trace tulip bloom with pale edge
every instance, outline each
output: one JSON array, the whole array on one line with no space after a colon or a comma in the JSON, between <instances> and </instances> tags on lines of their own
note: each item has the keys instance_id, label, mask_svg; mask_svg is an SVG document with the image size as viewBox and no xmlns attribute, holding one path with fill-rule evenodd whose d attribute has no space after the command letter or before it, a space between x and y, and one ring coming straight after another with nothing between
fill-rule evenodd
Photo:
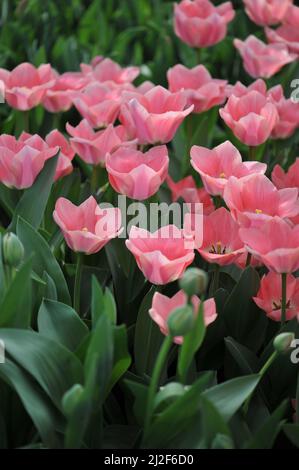
<instances>
[{"instance_id":1,"label":"tulip bloom with pale edge","mask_svg":"<svg viewBox=\"0 0 299 470\"><path fill-rule=\"evenodd\" d=\"M236 95L234 96L241 98L239 97L246 96L250 91L255 91L261 94L265 97L267 96L267 86L264 80L260 79L258 79L252 83L247 87L245 85L238 81L235 85L227 85L226 91L229 98L232 95Z\"/></svg>"},{"instance_id":2,"label":"tulip bloom with pale edge","mask_svg":"<svg viewBox=\"0 0 299 470\"><path fill-rule=\"evenodd\" d=\"M235 263L240 256L244 253L244 245L239 236L239 227L232 217L229 211L222 207L211 214L203 217L203 239L202 246L197 250L203 258L210 263L215 263L223 266Z\"/></svg>"},{"instance_id":3,"label":"tulip bloom with pale edge","mask_svg":"<svg viewBox=\"0 0 299 470\"><path fill-rule=\"evenodd\" d=\"M122 110L125 114L129 113L132 122L135 128L136 136L140 144L158 144L170 142L173 138L178 128L186 116L190 114L193 110L193 105L186 108L186 104L187 100L183 92L172 93L161 86L156 86L143 95L137 95L125 105L126 109Z\"/></svg>"},{"instance_id":4,"label":"tulip bloom with pale edge","mask_svg":"<svg viewBox=\"0 0 299 470\"><path fill-rule=\"evenodd\" d=\"M283 20L283 24L284 23L299 27L299 6L296 6L291 4L288 9L286 14Z\"/></svg>"},{"instance_id":5,"label":"tulip bloom with pale edge","mask_svg":"<svg viewBox=\"0 0 299 470\"><path fill-rule=\"evenodd\" d=\"M295 54L299 55L299 25L288 24L284 24L275 30L270 28L265 28L265 32L268 42L273 43L283 43L288 47L289 51Z\"/></svg>"},{"instance_id":6,"label":"tulip bloom with pale edge","mask_svg":"<svg viewBox=\"0 0 299 470\"><path fill-rule=\"evenodd\" d=\"M55 180L56 180L65 176L72 172L73 168L72 163L75 153L71 146L69 142L62 133L55 129L49 133L46 137L46 143L50 146L48 147L60 148L56 170L55 176Z\"/></svg>"},{"instance_id":7,"label":"tulip bloom with pale edge","mask_svg":"<svg viewBox=\"0 0 299 470\"><path fill-rule=\"evenodd\" d=\"M259 25L263 26L270 25L274 25L280 23L284 18L293 0L243 0L245 7L246 12L252 21Z\"/></svg>"},{"instance_id":8,"label":"tulip bloom with pale edge","mask_svg":"<svg viewBox=\"0 0 299 470\"><path fill-rule=\"evenodd\" d=\"M182 276L185 270L192 262L194 258L194 249L186 246L183 231L172 225L161 227L158 231L151 233L144 229L133 226L130 231L129 238L126 242L127 248L131 251L135 258L139 268L147 279L152 283L158 285L166 284L176 280Z\"/></svg>"},{"instance_id":9,"label":"tulip bloom with pale edge","mask_svg":"<svg viewBox=\"0 0 299 470\"><path fill-rule=\"evenodd\" d=\"M91 81L97 81L101 83L109 82L113 82L120 85L132 82L139 74L139 68L134 66L123 68L120 65L108 58L97 57L89 64L81 64L81 70L84 75L85 76L89 77Z\"/></svg>"},{"instance_id":10,"label":"tulip bloom with pale edge","mask_svg":"<svg viewBox=\"0 0 299 470\"><path fill-rule=\"evenodd\" d=\"M268 317L275 321L281 321L281 314L282 293L281 276L273 271L262 277L259 291L253 299L258 306L260 308L265 311ZM290 320L296 317L299 319L299 280L289 273L287 276L286 293L286 319Z\"/></svg>"},{"instance_id":11,"label":"tulip bloom with pale edge","mask_svg":"<svg viewBox=\"0 0 299 470\"><path fill-rule=\"evenodd\" d=\"M171 313L177 308L186 305L187 301L187 296L182 289L172 297L169 297L156 292L153 297L152 306L149 313L154 322L158 325L162 334L167 335L169 334L167 321ZM217 316L215 298L211 298L203 302L203 312L205 325L207 326L216 320ZM196 317L199 311L200 303L200 299L194 295L191 299L194 311L194 316ZM184 338L179 336L172 339L177 344L182 344Z\"/></svg>"},{"instance_id":12,"label":"tulip bloom with pale edge","mask_svg":"<svg viewBox=\"0 0 299 470\"><path fill-rule=\"evenodd\" d=\"M226 89L227 81L223 80L213 79L207 69L202 64L191 69L187 68L179 64L168 70L167 75L170 91L175 92L183 90L187 98L188 105L194 105L193 113L200 113L206 111L215 106L224 103L226 96Z\"/></svg>"},{"instance_id":13,"label":"tulip bloom with pale edge","mask_svg":"<svg viewBox=\"0 0 299 470\"><path fill-rule=\"evenodd\" d=\"M145 153L133 149L123 148L118 149L114 154L108 154L106 160L106 167L111 185L116 191L133 199L142 200L146 199L156 193L168 174L168 165L169 161L167 147L165 146L154 147Z\"/></svg>"},{"instance_id":14,"label":"tulip bloom with pale edge","mask_svg":"<svg viewBox=\"0 0 299 470\"><path fill-rule=\"evenodd\" d=\"M192 176L190 175L177 182L173 181L169 175L167 178L167 183L170 190L171 190L172 200L174 202L181 198L183 199L185 203L189 204L190 209L191 213L196 204L203 204L203 213L207 215L214 211L215 207L212 199L204 188L198 188Z\"/></svg>"},{"instance_id":15,"label":"tulip bloom with pale edge","mask_svg":"<svg viewBox=\"0 0 299 470\"><path fill-rule=\"evenodd\" d=\"M82 120L75 128L68 123L67 123L66 128L68 132L72 137L70 140L71 145L73 149L80 157L83 160L88 164L105 166L105 162L107 153L112 153L121 146L124 145L134 146L134 142L127 141L127 136L125 128L122 126L113 127L112 123L105 129L95 132L86 120Z\"/></svg>"},{"instance_id":16,"label":"tulip bloom with pale edge","mask_svg":"<svg viewBox=\"0 0 299 470\"><path fill-rule=\"evenodd\" d=\"M191 164L195 170L199 173L201 177L206 190L210 194L215 196L218 195L222 196L229 177L234 176L238 178L252 174L265 173L268 165L257 162L242 162L242 158L236 147L228 141L227 141L211 150L204 147L194 146L191 149Z\"/></svg>"},{"instance_id":17,"label":"tulip bloom with pale edge","mask_svg":"<svg viewBox=\"0 0 299 470\"><path fill-rule=\"evenodd\" d=\"M100 208L94 198L91 196L79 206L74 205L68 200L62 197L57 200L53 216L55 221L60 228L67 244L71 250L89 255L97 252L113 238L117 237L121 232L121 211L117 208Z\"/></svg>"},{"instance_id":18,"label":"tulip bloom with pale edge","mask_svg":"<svg viewBox=\"0 0 299 470\"><path fill-rule=\"evenodd\" d=\"M0 180L5 186L12 187L19 189L24 189L31 186L40 172L43 168L46 161L57 153L60 147L54 146L49 146L42 138L37 135L31 135L24 132L18 140L12 136L4 134L0 136Z\"/></svg>"},{"instance_id":19,"label":"tulip bloom with pale edge","mask_svg":"<svg viewBox=\"0 0 299 470\"><path fill-rule=\"evenodd\" d=\"M208 0L184 0L174 6L174 26L176 35L184 42L190 46L199 48L211 46L223 40L227 33L227 26L233 19L235 15L231 2L226 2L216 7Z\"/></svg>"},{"instance_id":20,"label":"tulip bloom with pale edge","mask_svg":"<svg viewBox=\"0 0 299 470\"><path fill-rule=\"evenodd\" d=\"M104 84L92 83L82 91L76 93L73 98L73 103L83 118L85 118L92 127L97 128L105 127L114 123L119 113L121 103L120 92L114 88L112 89Z\"/></svg>"},{"instance_id":21,"label":"tulip bloom with pale edge","mask_svg":"<svg viewBox=\"0 0 299 470\"><path fill-rule=\"evenodd\" d=\"M44 64L36 68L31 64L26 62L19 65L10 72L4 69L0 69L0 79L5 83L5 98L8 104L12 107L23 111L27 111L40 104L47 90L53 86L54 82L51 67L49 64Z\"/></svg>"},{"instance_id":22,"label":"tulip bloom with pale edge","mask_svg":"<svg viewBox=\"0 0 299 470\"><path fill-rule=\"evenodd\" d=\"M241 226L259 226L269 219L276 216L283 218L295 217L299 212L298 188L289 188L278 190L272 182L265 175L251 175L240 179L233 177L229 179L224 192L224 199L233 216Z\"/></svg>"},{"instance_id":23,"label":"tulip bloom with pale edge","mask_svg":"<svg viewBox=\"0 0 299 470\"><path fill-rule=\"evenodd\" d=\"M271 178L273 182L278 189L291 188L299 188L299 156L295 161L289 168L287 172L284 171L279 164L275 165L272 173Z\"/></svg>"},{"instance_id":24,"label":"tulip bloom with pale edge","mask_svg":"<svg viewBox=\"0 0 299 470\"><path fill-rule=\"evenodd\" d=\"M42 103L46 110L53 113L62 112L66 111L70 109L73 103L72 102L73 94L77 91L83 88L88 83L85 77L79 72L67 72L61 75L59 75L56 71L52 69L52 75L54 82L51 88L47 89L45 95L42 100Z\"/></svg>"},{"instance_id":25,"label":"tulip bloom with pale edge","mask_svg":"<svg viewBox=\"0 0 299 470\"><path fill-rule=\"evenodd\" d=\"M287 222L279 217L275 217L265 222L259 227L241 228L239 232L240 237L244 243L247 250L263 262L268 269L277 273L293 273L299 269L299 225L293 227Z\"/></svg>"},{"instance_id":26,"label":"tulip bloom with pale edge","mask_svg":"<svg viewBox=\"0 0 299 470\"><path fill-rule=\"evenodd\" d=\"M299 126L299 102L295 103L292 99L287 99L284 97L283 88L279 85L272 88L268 91L268 96L273 103L276 107L278 114L279 118L277 123L272 132L271 136L275 139L282 139L290 137L295 131Z\"/></svg>"},{"instance_id":27,"label":"tulip bloom with pale edge","mask_svg":"<svg viewBox=\"0 0 299 470\"><path fill-rule=\"evenodd\" d=\"M269 78L276 74L285 65L296 60L297 55L293 54L290 54L286 45L280 43L267 45L253 35L251 35L244 41L237 39L234 40L234 44L243 59L243 65L248 74L254 78L262 77L265 78Z\"/></svg>"},{"instance_id":28,"label":"tulip bloom with pale edge","mask_svg":"<svg viewBox=\"0 0 299 470\"><path fill-rule=\"evenodd\" d=\"M228 100L224 108L220 109L220 115L227 125L233 132L240 141L249 146L257 146L265 142L270 136L274 128L278 121L278 114L275 105L268 100L263 94L255 90L251 90L241 96L231 95Z\"/></svg>"}]
</instances>

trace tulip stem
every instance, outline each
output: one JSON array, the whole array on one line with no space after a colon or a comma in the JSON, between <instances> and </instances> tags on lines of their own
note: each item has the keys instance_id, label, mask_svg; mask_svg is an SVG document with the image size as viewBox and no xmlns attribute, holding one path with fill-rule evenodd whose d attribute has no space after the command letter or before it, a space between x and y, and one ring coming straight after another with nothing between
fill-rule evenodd
<instances>
[{"instance_id":1,"label":"tulip stem","mask_svg":"<svg viewBox=\"0 0 299 470\"><path fill-rule=\"evenodd\" d=\"M256 151L257 147L255 147L249 146L249 160L251 161L255 161L256 159Z\"/></svg>"},{"instance_id":2,"label":"tulip stem","mask_svg":"<svg viewBox=\"0 0 299 470\"><path fill-rule=\"evenodd\" d=\"M98 187L100 183L100 177L99 173L101 169L100 165L94 165L91 177L91 189L92 193L96 193Z\"/></svg>"},{"instance_id":3,"label":"tulip stem","mask_svg":"<svg viewBox=\"0 0 299 470\"><path fill-rule=\"evenodd\" d=\"M250 266L251 264L252 254L250 253L247 254L246 263L246 268Z\"/></svg>"},{"instance_id":4,"label":"tulip stem","mask_svg":"<svg viewBox=\"0 0 299 470\"><path fill-rule=\"evenodd\" d=\"M23 131L29 133L30 129L29 120L29 111L23 111Z\"/></svg>"},{"instance_id":5,"label":"tulip stem","mask_svg":"<svg viewBox=\"0 0 299 470\"><path fill-rule=\"evenodd\" d=\"M75 274L74 294L74 298L73 303L74 308L79 315L80 312L80 299L81 281L82 273L83 257L83 253L77 253L76 273Z\"/></svg>"},{"instance_id":6,"label":"tulip stem","mask_svg":"<svg viewBox=\"0 0 299 470\"><path fill-rule=\"evenodd\" d=\"M287 294L287 275L286 273L282 273L281 276L282 295L281 306L281 325L283 326L286 321L286 314Z\"/></svg>"},{"instance_id":7,"label":"tulip stem","mask_svg":"<svg viewBox=\"0 0 299 470\"><path fill-rule=\"evenodd\" d=\"M220 266L221 265L215 264L215 267L213 277L213 286L212 291L214 296L217 290L218 290L219 284Z\"/></svg>"},{"instance_id":8,"label":"tulip stem","mask_svg":"<svg viewBox=\"0 0 299 470\"><path fill-rule=\"evenodd\" d=\"M146 411L145 417L144 428L144 435L143 440L146 440L151 422L152 417L154 409L154 400L157 389L159 384L159 380L170 349L172 344L172 336L166 336L163 342L158 355L154 368L149 387L148 391Z\"/></svg>"}]
</instances>

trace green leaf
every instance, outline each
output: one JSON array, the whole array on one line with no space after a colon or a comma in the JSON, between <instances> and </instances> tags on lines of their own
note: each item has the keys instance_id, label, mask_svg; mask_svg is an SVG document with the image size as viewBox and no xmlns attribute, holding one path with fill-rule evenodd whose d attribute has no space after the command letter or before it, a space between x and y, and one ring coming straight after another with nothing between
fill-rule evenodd
<instances>
[{"instance_id":1,"label":"green leaf","mask_svg":"<svg viewBox=\"0 0 299 470\"><path fill-rule=\"evenodd\" d=\"M203 394L216 408L222 416L225 421L228 421L252 393L255 389L260 379L261 378L257 375L252 375L236 378L215 386L204 392Z\"/></svg>"},{"instance_id":2,"label":"green leaf","mask_svg":"<svg viewBox=\"0 0 299 470\"><path fill-rule=\"evenodd\" d=\"M230 437L230 432L227 424L219 411L212 402L202 395L201 398L201 410L202 430L202 434L205 446L205 448L210 448L216 435L219 434L224 435Z\"/></svg>"},{"instance_id":3,"label":"green leaf","mask_svg":"<svg viewBox=\"0 0 299 470\"><path fill-rule=\"evenodd\" d=\"M21 218L19 218L17 225L17 234L24 246L25 250L25 258L29 257L34 253L33 266L33 270L40 276L42 276L45 270L54 282L57 290L58 299L63 302L69 305L71 304L70 296L65 278L59 265L55 257L51 251L47 243L39 233L34 228Z\"/></svg>"},{"instance_id":4,"label":"green leaf","mask_svg":"<svg viewBox=\"0 0 299 470\"><path fill-rule=\"evenodd\" d=\"M42 220L53 182L58 158L57 154L56 156L51 158L46 162L44 167L34 183L29 189L25 190L23 195L17 205L15 209L12 221L9 227L10 231L15 231L19 215L21 217L29 223L35 228L39 227Z\"/></svg>"},{"instance_id":5,"label":"green leaf","mask_svg":"<svg viewBox=\"0 0 299 470\"><path fill-rule=\"evenodd\" d=\"M49 448L59 448L61 445L57 432L63 430L63 421L62 417L46 395L36 382L31 378L29 374L12 362L10 359L6 358L5 363L0 365L0 376L3 380L8 382L17 393L24 406L24 407L34 423L45 446Z\"/></svg>"},{"instance_id":6,"label":"green leaf","mask_svg":"<svg viewBox=\"0 0 299 470\"><path fill-rule=\"evenodd\" d=\"M299 425L297 424L284 424L283 426L283 430L288 438L295 446L299 448Z\"/></svg>"},{"instance_id":7,"label":"green leaf","mask_svg":"<svg viewBox=\"0 0 299 470\"><path fill-rule=\"evenodd\" d=\"M131 356L129 355L128 348L127 332L125 324L120 326L114 327L113 331L114 341L113 367L110 380L106 394L108 395L113 387L128 369L131 363Z\"/></svg>"},{"instance_id":8,"label":"green leaf","mask_svg":"<svg viewBox=\"0 0 299 470\"><path fill-rule=\"evenodd\" d=\"M180 377L184 377L188 370L193 359L195 354L200 347L204 339L206 329L204 321L204 303L203 300L200 304L198 314L196 318L195 323L193 328L184 338L183 344L180 349L178 363L178 370Z\"/></svg>"},{"instance_id":9,"label":"green leaf","mask_svg":"<svg viewBox=\"0 0 299 470\"><path fill-rule=\"evenodd\" d=\"M281 427L284 422L282 419L286 410L287 401L283 401L280 405L255 433L251 440L245 445L245 448L254 449L271 449L277 436L280 431Z\"/></svg>"},{"instance_id":10,"label":"green leaf","mask_svg":"<svg viewBox=\"0 0 299 470\"><path fill-rule=\"evenodd\" d=\"M74 351L88 334L89 332L88 328L72 308L62 303L45 299L41 305L38 314L38 329L41 334L63 345L72 351Z\"/></svg>"},{"instance_id":11,"label":"green leaf","mask_svg":"<svg viewBox=\"0 0 299 470\"><path fill-rule=\"evenodd\" d=\"M75 383L82 383L83 377L83 372L81 364L73 354L61 345L52 340L32 331L13 329L0 329L0 336L5 345L6 351L13 360L30 374L40 385L60 410L62 395Z\"/></svg>"},{"instance_id":12,"label":"green leaf","mask_svg":"<svg viewBox=\"0 0 299 470\"><path fill-rule=\"evenodd\" d=\"M31 321L31 277L32 259L28 259L20 268L16 273L12 281L7 290L0 306L0 327L5 327L28 328Z\"/></svg>"}]
</instances>

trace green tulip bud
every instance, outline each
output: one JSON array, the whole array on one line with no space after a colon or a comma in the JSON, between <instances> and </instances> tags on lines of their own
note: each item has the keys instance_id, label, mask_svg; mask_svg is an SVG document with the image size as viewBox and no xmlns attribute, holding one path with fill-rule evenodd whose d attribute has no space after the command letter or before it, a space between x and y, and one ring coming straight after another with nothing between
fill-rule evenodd
<instances>
[{"instance_id":1,"label":"green tulip bud","mask_svg":"<svg viewBox=\"0 0 299 470\"><path fill-rule=\"evenodd\" d=\"M84 391L83 385L79 384L74 384L64 395L62 401L62 406L64 411L67 416L71 415L73 411L77 405Z\"/></svg>"},{"instance_id":2,"label":"green tulip bud","mask_svg":"<svg viewBox=\"0 0 299 470\"><path fill-rule=\"evenodd\" d=\"M183 336L187 334L193 328L194 324L194 312L192 307L188 305L184 305L186 306L176 308L170 315L167 322L170 335L173 337L178 336Z\"/></svg>"},{"instance_id":3,"label":"green tulip bud","mask_svg":"<svg viewBox=\"0 0 299 470\"><path fill-rule=\"evenodd\" d=\"M294 333L288 332L284 333L282 333L275 337L274 341L273 342L274 348L278 353L282 354L286 352L290 349L292 343L295 338L295 337Z\"/></svg>"},{"instance_id":4,"label":"green tulip bud","mask_svg":"<svg viewBox=\"0 0 299 470\"><path fill-rule=\"evenodd\" d=\"M18 267L23 260L24 256L24 248L22 243L14 233L10 232L4 235L3 240L3 253L4 263L9 266L14 268Z\"/></svg>"},{"instance_id":5,"label":"green tulip bud","mask_svg":"<svg viewBox=\"0 0 299 470\"><path fill-rule=\"evenodd\" d=\"M190 268L185 271L183 277L179 281L180 288L184 290L188 297L195 295L200 295L204 294L207 288L208 281L208 277L205 271L197 268Z\"/></svg>"},{"instance_id":6,"label":"green tulip bud","mask_svg":"<svg viewBox=\"0 0 299 470\"><path fill-rule=\"evenodd\" d=\"M211 448L214 449L234 449L234 444L232 440L229 436L222 434L217 433L215 437L212 442Z\"/></svg>"}]
</instances>

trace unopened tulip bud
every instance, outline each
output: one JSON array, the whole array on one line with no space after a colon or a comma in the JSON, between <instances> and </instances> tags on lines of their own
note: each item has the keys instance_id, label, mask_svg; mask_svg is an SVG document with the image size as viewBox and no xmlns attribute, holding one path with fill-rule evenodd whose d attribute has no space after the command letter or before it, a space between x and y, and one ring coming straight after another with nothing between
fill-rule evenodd
<instances>
[{"instance_id":1,"label":"unopened tulip bud","mask_svg":"<svg viewBox=\"0 0 299 470\"><path fill-rule=\"evenodd\" d=\"M293 341L295 337L294 333L288 332L284 333L282 333L275 337L273 344L276 351L281 354L287 352L290 348Z\"/></svg>"},{"instance_id":2,"label":"unopened tulip bud","mask_svg":"<svg viewBox=\"0 0 299 470\"><path fill-rule=\"evenodd\" d=\"M216 434L216 435L212 442L212 449L234 449L234 445L231 438L229 436L222 434Z\"/></svg>"},{"instance_id":3,"label":"unopened tulip bud","mask_svg":"<svg viewBox=\"0 0 299 470\"><path fill-rule=\"evenodd\" d=\"M208 277L205 271L197 268L190 268L186 270L183 276L179 281L179 284L189 298L194 295L200 295L204 294L207 288L208 281Z\"/></svg>"},{"instance_id":4,"label":"unopened tulip bud","mask_svg":"<svg viewBox=\"0 0 299 470\"><path fill-rule=\"evenodd\" d=\"M84 391L83 385L79 384L74 384L64 395L62 401L62 403L63 409L66 415L70 415L73 411L74 409L77 405Z\"/></svg>"},{"instance_id":5,"label":"unopened tulip bud","mask_svg":"<svg viewBox=\"0 0 299 470\"><path fill-rule=\"evenodd\" d=\"M184 305L186 306L176 308L170 315L167 322L170 335L173 337L186 335L191 330L194 325L194 315L193 308L188 305Z\"/></svg>"},{"instance_id":6,"label":"unopened tulip bud","mask_svg":"<svg viewBox=\"0 0 299 470\"><path fill-rule=\"evenodd\" d=\"M3 240L3 253L4 263L9 266L14 268L18 267L23 260L24 256L24 248L22 243L14 233L10 232L4 235Z\"/></svg>"}]
</instances>

